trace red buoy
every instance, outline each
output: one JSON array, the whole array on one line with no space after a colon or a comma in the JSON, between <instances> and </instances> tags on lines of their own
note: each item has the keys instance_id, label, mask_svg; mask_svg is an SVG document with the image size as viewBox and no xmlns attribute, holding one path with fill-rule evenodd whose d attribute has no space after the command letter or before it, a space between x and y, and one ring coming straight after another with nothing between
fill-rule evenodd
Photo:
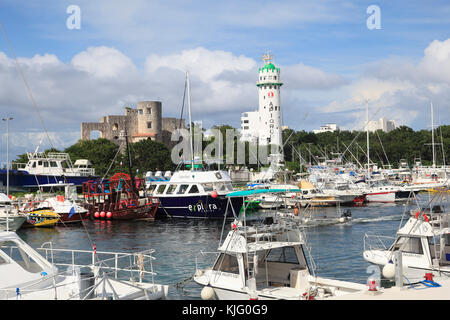
<instances>
[{"instance_id":1,"label":"red buoy","mask_svg":"<svg viewBox=\"0 0 450 320\"><path fill-rule=\"evenodd\" d=\"M106 215L106 216L109 220L112 216L112 213L111 212L107 212Z\"/></svg>"},{"instance_id":2,"label":"red buoy","mask_svg":"<svg viewBox=\"0 0 450 320\"><path fill-rule=\"evenodd\" d=\"M105 217L105 213L103 210L100 214L100 217L103 218Z\"/></svg>"},{"instance_id":3,"label":"red buoy","mask_svg":"<svg viewBox=\"0 0 450 320\"><path fill-rule=\"evenodd\" d=\"M97 210L94 215L95 218L99 218L100 214Z\"/></svg>"},{"instance_id":4,"label":"red buoy","mask_svg":"<svg viewBox=\"0 0 450 320\"><path fill-rule=\"evenodd\" d=\"M218 194L216 190L215 190L211 192L211 197L213 198L217 198Z\"/></svg>"}]
</instances>

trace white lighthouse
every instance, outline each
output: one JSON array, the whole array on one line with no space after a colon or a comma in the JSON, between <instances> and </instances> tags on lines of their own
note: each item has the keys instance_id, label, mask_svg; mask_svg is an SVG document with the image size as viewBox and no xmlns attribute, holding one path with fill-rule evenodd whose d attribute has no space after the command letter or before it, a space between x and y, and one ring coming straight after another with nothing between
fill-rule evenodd
<instances>
[{"instance_id":1,"label":"white lighthouse","mask_svg":"<svg viewBox=\"0 0 450 320\"><path fill-rule=\"evenodd\" d=\"M280 95L280 88L282 84L280 80L280 68L277 68L272 62L273 56L268 53L263 56L264 66L259 68L258 79L256 86L258 87L259 105L258 111L259 117L259 144L262 145L272 144L282 146L281 114Z\"/></svg>"}]
</instances>

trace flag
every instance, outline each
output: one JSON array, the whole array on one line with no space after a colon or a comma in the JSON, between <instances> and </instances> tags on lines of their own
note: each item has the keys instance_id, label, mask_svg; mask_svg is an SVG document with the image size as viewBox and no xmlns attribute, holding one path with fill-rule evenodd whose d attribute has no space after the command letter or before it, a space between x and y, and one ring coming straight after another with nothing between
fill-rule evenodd
<instances>
[{"instance_id":1,"label":"flag","mask_svg":"<svg viewBox=\"0 0 450 320\"><path fill-rule=\"evenodd\" d=\"M70 219L72 215L76 213L75 207L73 206L72 206L69 212L68 217Z\"/></svg>"}]
</instances>

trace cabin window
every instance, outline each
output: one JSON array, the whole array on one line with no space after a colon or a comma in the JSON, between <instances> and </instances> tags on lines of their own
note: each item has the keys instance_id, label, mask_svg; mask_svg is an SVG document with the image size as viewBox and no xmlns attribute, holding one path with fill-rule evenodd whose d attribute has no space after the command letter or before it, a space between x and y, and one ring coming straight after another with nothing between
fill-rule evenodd
<instances>
[{"instance_id":1,"label":"cabin window","mask_svg":"<svg viewBox=\"0 0 450 320\"><path fill-rule=\"evenodd\" d=\"M216 183L215 186L216 190L221 191L226 191L226 187L225 187L224 183Z\"/></svg>"},{"instance_id":2,"label":"cabin window","mask_svg":"<svg viewBox=\"0 0 450 320\"><path fill-rule=\"evenodd\" d=\"M298 264L298 258L296 254L295 249L294 247L281 247L283 248L278 248L272 249L270 250L266 259L268 262L272 262L289 263Z\"/></svg>"},{"instance_id":3,"label":"cabin window","mask_svg":"<svg viewBox=\"0 0 450 320\"><path fill-rule=\"evenodd\" d=\"M211 183L206 183L201 185L203 186L205 192L212 191L213 191L213 184Z\"/></svg>"},{"instance_id":4,"label":"cabin window","mask_svg":"<svg viewBox=\"0 0 450 320\"><path fill-rule=\"evenodd\" d=\"M42 166L42 161L38 161L38 165L41 166Z\"/></svg>"},{"instance_id":5,"label":"cabin window","mask_svg":"<svg viewBox=\"0 0 450 320\"><path fill-rule=\"evenodd\" d=\"M178 185L172 184L170 186L169 184L168 190L167 188L166 194L173 194L177 186Z\"/></svg>"},{"instance_id":6,"label":"cabin window","mask_svg":"<svg viewBox=\"0 0 450 320\"><path fill-rule=\"evenodd\" d=\"M199 189L198 189L197 185L192 185L188 193L192 194L193 193L199 193Z\"/></svg>"},{"instance_id":7,"label":"cabin window","mask_svg":"<svg viewBox=\"0 0 450 320\"><path fill-rule=\"evenodd\" d=\"M423 254L423 251L421 239L418 237L400 237L397 241L394 248L394 251L397 250L408 253L421 254Z\"/></svg>"},{"instance_id":8,"label":"cabin window","mask_svg":"<svg viewBox=\"0 0 450 320\"><path fill-rule=\"evenodd\" d=\"M154 189L155 191L156 185L150 184L147 189L150 193L153 193Z\"/></svg>"},{"instance_id":9,"label":"cabin window","mask_svg":"<svg viewBox=\"0 0 450 320\"><path fill-rule=\"evenodd\" d=\"M159 185L156 191L156 194L163 194L166 187L166 185Z\"/></svg>"},{"instance_id":10,"label":"cabin window","mask_svg":"<svg viewBox=\"0 0 450 320\"><path fill-rule=\"evenodd\" d=\"M179 189L177 193L178 194L182 194L186 193L187 189L188 189L189 185L180 185Z\"/></svg>"},{"instance_id":11,"label":"cabin window","mask_svg":"<svg viewBox=\"0 0 450 320\"><path fill-rule=\"evenodd\" d=\"M35 160L32 164L32 168L36 168L36 163Z\"/></svg>"},{"instance_id":12,"label":"cabin window","mask_svg":"<svg viewBox=\"0 0 450 320\"><path fill-rule=\"evenodd\" d=\"M45 168L49 167L49 163L46 161L44 161L44 166Z\"/></svg>"},{"instance_id":13,"label":"cabin window","mask_svg":"<svg viewBox=\"0 0 450 320\"><path fill-rule=\"evenodd\" d=\"M50 167L58 167L57 163L54 161L50 161ZM86 167L85 165L84 167Z\"/></svg>"},{"instance_id":14,"label":"cabin window","mask_svg":"<svg viewBox=\"0 0 450 320\"><path fill-rule=\"evenodd\" d=\"M215 264L213 268L213 270L218 271L223 271L223 272L239 274L239 268L238 264L237 257L229 254L221 253Z\"/></svg>"}]
</instances>

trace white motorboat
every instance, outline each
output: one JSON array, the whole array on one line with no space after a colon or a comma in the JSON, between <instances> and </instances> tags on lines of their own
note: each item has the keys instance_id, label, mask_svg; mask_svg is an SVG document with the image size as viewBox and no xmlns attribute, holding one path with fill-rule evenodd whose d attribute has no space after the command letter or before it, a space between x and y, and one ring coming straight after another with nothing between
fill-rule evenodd
<instances>
[{"instance_id":1,"label":"white motorboat","mask_svg":"<svg viewBox=\"0 0 450 320\"><path fill-rule=\"evenodd\" d=\"M27 219L26 215L20 212L14 207L10 198L4 193L0 193L0 231L16 231L24 224Z\"/></svg>"},{"instance_id":2,"label":"white motorboat","mask_svg":"<svg viewBox=\"0 0 450 320\"><path fill-rule=\"evenodd\" d=\"M200 269L196 260L197 267L194 277L194 281L203 287L201 293L202 299L206 300L213 299L225 300L246 299L275 299L292 300L325 299L352 293L367 291L367 285L319 277L314 274L313 260L310 255L308 260L304 252L310 253L309 249L306 245L300 224L295 220L289 217L276 214L272 217L267 217L261 225L247 225L244 212L239 220L235 219L229 232L219 246L215 261L212 268Z\"/></svg>"},{"instance_id":3,"label":"white motorboat","mask_svg":"<svg viewBox=\"0 0 450 320\"><path fill-rule=\"evenodd\" d=\"M153 250L148 250L136 253L118 253L97 251L95 247L91 250L77 250L55 249L45 243L40 249L45 251L45 258L21 239L15 232L0 232L0 299L19 300L85 300L92 299L125 300L164 299L167 295L168 286L155 284L153 280L152 256ZM57 262L60 258L62 262Z\"/></svg>"},{"instance_id":4,"label":"white motorboat","mask_svg":"<svg viewBox=\"0 0 450 320\"><path fill-rule=\"evenodd\" d=\"M384 278L393 279L395 266L394 259L394 254L401 251L402 266L404 278L402 282L407 283L423 279L426 273L431 273L434 277L447 278L450 276L450 212L443 210L441 206L435 206L430 210L429 208L425 209L412 210L407 222L398 230L395 238L389 237L382 237L374 235L365 235L364 248L363 256L365 260L382 268ZM390 246L384 245L387 240L394 241Z\"/></svg>"}]
</instances>

